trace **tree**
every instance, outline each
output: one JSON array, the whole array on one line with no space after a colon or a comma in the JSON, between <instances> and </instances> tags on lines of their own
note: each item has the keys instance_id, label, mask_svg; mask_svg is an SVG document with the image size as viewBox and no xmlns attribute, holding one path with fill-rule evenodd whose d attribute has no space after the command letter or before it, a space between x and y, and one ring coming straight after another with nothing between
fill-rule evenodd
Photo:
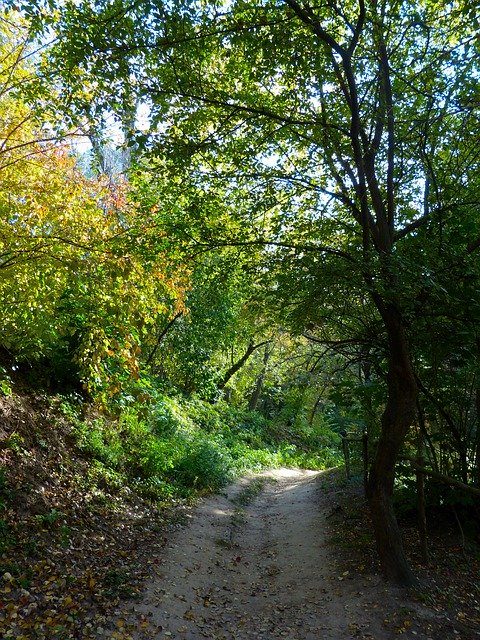
<instances>
[{"instance_id":1,"label":"tree","mask_svg":"<svg viewBox=\"0 0 480 640\"><path fill-rule=\"evenodd\" d=\"M190 262L190 286L185 299L185 313L160 331L162 346L155 350L154 357L149 356L148 363L156 373L164 377L173 385L188 393L197 393L212 400L219 397L227 385L257 349L268 341L268 331L251 309L254 288L240 268L231 252L224 251L214 254L202 255Z\"/></svg>"},{"instance_id":2,"label":"tree","mask_svg":"<svg viewBox=\"0 0 480 640\"><path fill-rule=\"evenodd\" d=\"M417 386L412 359L412 321L420 282L425 275L427 247L412 260L409 245L420 229L440 229L451 223L448 212L469 202L468 182L478 163L478 144L472 133L476 120L476 101L472 78L478 73L476 52L473 45L478 18L473 7L457 3L362 0L341 3L326 1L314 6L294 0L197 4L184 0L167 5L152 3L93 2L67 3L55 27L61 36L49 59L49 66L58 70L67 84L75 73L73 90L86 78L93 90L87 113L113 108L120 115L126 101L149 102L152 136L135 136L150 154L164 159L172 177L171 190L182 191L187 183L212 199L223 201L228 224L217 223L217 233L208 237L196 234L192 241L197 247L227 245L266 246L265 260L272 265L287 257L292 265L290 278L315 279L319 290L341 293L341 287L322 273L349 272L357 298L368 297L381 324L387 361L387 392L377 452L370 471L369 498L382 568L388 578L402 584L413 584L414 578L404 555L392 503L396 459L416 412ZM82 113L84 98L68 103ZM343 302L337 297L331 313L339 313Z\"/></svg>"},{"instance_id":3,"label":"tree","mask_svg":"<svg viewBox=\"0 0 480 640\"><path fill-rule=\"evenodd\" d=\"M185 284L184 274L173 262L173 252L167 262L161 248L162 240L155 228L155 250L152 256L150 238L155 223L130 201L126 181L120 177L115 184L103 175L88 178L80 172L67 141L55 138L49 113L43 123L32 103L36 69L33 59L35 52L28 27L16 12L0 14L0 258L2 323L0 329L0 345L18 362L46 361L55 370L54 375L66 376L93 392L107 389L113 394L129 376L138 376L141 346L148 341L149 327L181 307Z\"/></svg>"}]
</instances>

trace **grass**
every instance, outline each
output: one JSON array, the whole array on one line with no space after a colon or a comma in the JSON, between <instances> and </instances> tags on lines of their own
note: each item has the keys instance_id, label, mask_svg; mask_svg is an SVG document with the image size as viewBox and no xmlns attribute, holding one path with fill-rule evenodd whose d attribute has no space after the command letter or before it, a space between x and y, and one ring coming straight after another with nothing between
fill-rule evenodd
<instances>
[{"instance_id":1,"label":"grass","mask_svg":"<svg viewBox=\"0 0 480 640\"><path fill-rule=\"evenodd\" d=\"M229 501L234 505L234 509L231 515L229 526L227 529L227 538L220 538L216 540L216 545L231 549L236 548L235 535L238 530L244 527L247 522L248 513L246 509L264 489L267 483L275 482L275 479L264 477L256 477L250 479L245 487L244 487L234 496Z\"/></svg>"},{"instance_id":2,"label":"grass","mask_svg":"<svg viewBox=\"0 0 480 640\"><path fill-rule=\"evenodd\" d=\"M239 507L246 507L261 493L268 482L273 482L274 480L270 478L258 477L260 478L253 478L246 487L241 490L238 494L231 499L232 503Z\"/></svg>"}]
</instances>

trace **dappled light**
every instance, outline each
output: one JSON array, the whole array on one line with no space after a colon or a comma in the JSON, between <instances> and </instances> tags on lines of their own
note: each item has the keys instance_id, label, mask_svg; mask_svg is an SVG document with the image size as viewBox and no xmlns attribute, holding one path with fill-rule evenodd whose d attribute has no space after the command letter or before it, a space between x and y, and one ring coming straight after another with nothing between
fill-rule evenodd
<instances>
[{"instance_id":1,"label":"dappled light","mask_svg":"<svg viewBox=\"0 0 480 640\"><path fill-rule=\"evenodd\" d=\"M472 640L480 634L480 395L479 38L480 23L476 3L401 0L319 0L165 2L5 0L0 7L0 635L13 640L201 640L302 640L392 637Z\"/></svg>"}]
</instances>

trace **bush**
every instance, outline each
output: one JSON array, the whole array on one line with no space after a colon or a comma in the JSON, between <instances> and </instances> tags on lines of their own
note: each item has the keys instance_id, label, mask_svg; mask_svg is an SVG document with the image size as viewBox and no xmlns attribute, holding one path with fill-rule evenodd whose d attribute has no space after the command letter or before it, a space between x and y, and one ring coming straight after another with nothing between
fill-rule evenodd
<instances>
[{"instance_id":1,"label":"bush","mask_svg":"<svg viewBox=\"0 0 480 640\"><path fill-rule=\"evenodd\" d=\"M144 391L138 382L132 392L112 401L113 414L108 418L104 417L84 422L79 417L79 408L68 401L62 405L65 415L72 421L79 449L92 458L91 472L92 480L114 491L127 482L148 499L165 501L177 497L189 497L192 493L218 490L239 474L268 467L289 466L320 469L338 464L337 436L320 420L312 427L303 419L295 426L269 421L259 413L233 407L221 401L214 405L195 397L167 396L150 387Z\"/></svg>"},{"instance_id":2,"label":"bush","mask_svg":"<svg viewBox=\"0 0 480 640\"><path fill-rule=\"evenodd\" d=\"M114 424L102 419L98 419L90 422L84 422L78 421L75 426L75 432L78 446L82 452L112 468L120 468L124 455L123 445L119 431Z\"/></svg>"},{"instance_id":3,"label":"bush","mask_svg":"<svg viewBox=\"0 0 480 640\"><path fill-rule=\"evenodd\" d=\"M178 460L174 467L174 476L182 485L200 490L215 491L234 479L234 462L227 448L218 441L200 438L197 442L193 441L190 449Z\"/></svg>"}]
</instances>

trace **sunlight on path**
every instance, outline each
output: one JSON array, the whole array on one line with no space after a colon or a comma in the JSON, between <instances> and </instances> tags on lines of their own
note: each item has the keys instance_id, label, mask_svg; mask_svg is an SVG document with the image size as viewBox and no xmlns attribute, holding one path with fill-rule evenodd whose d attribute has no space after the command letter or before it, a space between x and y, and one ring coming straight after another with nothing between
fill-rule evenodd
<instances>
[{"instance_id":1,"label":"sunlight on path","mask_svg":"<svg viewBox=\"0 0 480 640\"><path fill-rule=\"evenodd\" d=\"M147 638L189 640L281 640L338 640L350 638L386 639L398 637L385 628L380 603L392 595L376 576L362 577L337 575L327 538L326 518L332 507L322 488L322 473L291 469L278 469L261 475L266 484L260 494L244 507L237 498L250 487L248 478L228 488L225 494L207 499L195 511L188 526L180 531L159 561L157 575L148 589L144 602L135 608L138 619L148 621L148 632L137 631L136 640ZM402 638L423 638L418 634L406 634Z\"/></svg>"}]
</instances>

